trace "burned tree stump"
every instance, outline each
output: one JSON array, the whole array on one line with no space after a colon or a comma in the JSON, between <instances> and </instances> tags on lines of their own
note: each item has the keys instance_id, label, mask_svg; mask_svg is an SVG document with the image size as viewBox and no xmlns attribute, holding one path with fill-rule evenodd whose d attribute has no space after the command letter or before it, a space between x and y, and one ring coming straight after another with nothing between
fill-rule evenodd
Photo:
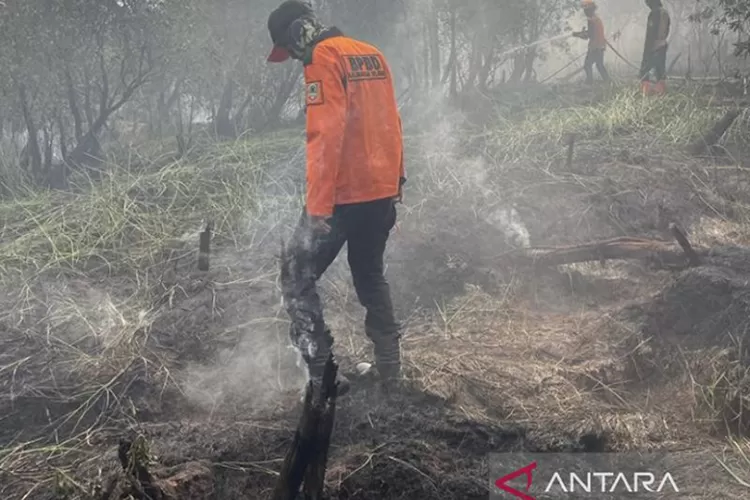
<instances>
[{"instance_id":1,"label":"burned tree stump","mask_svg":"<svg viewBox=\"0 0 750 500\"><path fill-rule=\"evenodd\" d=\"M315 450L317 454L308 466L304 480L304 492L305 500L321 500L323 495L325 475L327 466L328 454L335 416L337 390L336 377L338 368L333 361L332 357L329 357L321 386L321 390L315 407L320 413L317 430Z\"/></svg>"},{"instance_id":2,"label":"burned tree stump","mask_svg":"<svg viewBox=\"0 0 750 500\"><path fill-rule=\"evenodd\" d=\"M131 495L143 500L164 500L164 495L160 488L157 486L154 478L148 470L146 465L148 452L146 448L145 441L141 436L131 441L124 439L120 441L118 449L118 458L123 469L134 491Z\"/></svg>"},{"instance_id":3,"label":"burned tree stump","mask_svg":"<svg viewBox=\"0 0 750 500\"><path fill-rule=\"evenodd\" d=\"M315 399L312 382L307 385L302 414L290 447L286 455L272 498L274 500L296 500L302 485L306 500L318 500L322 499L328 454L335 413L337 390L336 377L338 368L331 355L326 364L319 395Z\"/></svg>"}]
</instances>

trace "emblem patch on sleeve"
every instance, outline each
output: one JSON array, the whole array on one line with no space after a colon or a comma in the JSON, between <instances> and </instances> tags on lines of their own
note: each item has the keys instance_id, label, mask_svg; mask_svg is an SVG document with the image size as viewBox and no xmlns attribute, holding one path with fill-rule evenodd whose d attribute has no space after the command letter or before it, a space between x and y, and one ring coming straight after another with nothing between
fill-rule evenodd
<instances>
[{"instance_id":1,"label":"emblem patch on sleeve","mask_svg":"<svg viewBox=\"0 0 750 500\"><path fill-rule=\"evenodd\" d=\"M311 82L306 85L306 105L318 105L323 104L324 100L322 82L318 81L314 81L316 82Z\"/></svg>"}]
</instances>

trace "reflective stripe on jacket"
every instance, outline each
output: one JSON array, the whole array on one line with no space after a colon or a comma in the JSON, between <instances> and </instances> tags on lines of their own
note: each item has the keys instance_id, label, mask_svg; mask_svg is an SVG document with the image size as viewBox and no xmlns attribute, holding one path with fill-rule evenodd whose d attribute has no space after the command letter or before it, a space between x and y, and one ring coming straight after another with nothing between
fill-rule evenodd
<instances>
[{"instance_id":1,"label":"reflective stripe on jacket","mask_svg":"<svg viewBox=\"0 0 750 500\"><path fill-rule=\"evenodd\" d=\"M313 49L311 60L303 68L306 89L307 174L306 210L312 216L330 216L335 205L358 203L396 196L399 191L400 177L404 176L402 130L391 72L381 52L372 45L341 35L335 35L319 41Z\"/></svg>"}]
</instances>

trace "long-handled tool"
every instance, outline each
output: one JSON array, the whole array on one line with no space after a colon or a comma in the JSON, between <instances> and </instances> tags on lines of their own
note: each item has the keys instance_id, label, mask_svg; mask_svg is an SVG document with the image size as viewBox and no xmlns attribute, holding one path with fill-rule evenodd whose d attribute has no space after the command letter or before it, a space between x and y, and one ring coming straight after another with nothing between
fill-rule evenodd
<instances>
[{"instance_id":1,"label":"long-handled tool","mask_svg":"<svg viewBox=\"0 0 750 500\"><path fill-rule=\"evenodd\" d=\"M607 46L622 60L631 67L637 70L640 70L640 68L629 61L618 51L615 49L609 41L607 41Z\"/></svg>"}]
</instances>

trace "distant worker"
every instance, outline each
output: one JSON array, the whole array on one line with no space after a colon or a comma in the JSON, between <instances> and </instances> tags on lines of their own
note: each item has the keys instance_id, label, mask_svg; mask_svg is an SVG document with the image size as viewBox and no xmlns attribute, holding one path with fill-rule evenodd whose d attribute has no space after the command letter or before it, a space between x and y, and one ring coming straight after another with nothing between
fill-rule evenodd
<instances>
[{"instance_id":1,"label":"distant worker","mask_svg":"<svg viewBox=\"0 0 750 500\"><path fill-rule=\"evenodd\" d=\"M603 22L596 13L597 7L593 0L582 0L582 7L588 21L587 29L573 33L573 36L583 39L588 39L589 43L584 65L584 69L586 73L586 84L593 84L593 66L596 65L598 71L605 82L609 81L610 77L604 65L604 54L607 44Z\"/></svg>"},{"instance_id":2,"label":"distant worker","mask_svg":"<svg viewBox=\"0 0 750 500\"><path fill-rule=\"evenodd\" d=\"M400 327L395 318L389 286L384 275L384 253L389 234L396 222L396 203L401 200L402 186L406 181L403 163L403 146L401 122L390 69L383 55L376 47L346 36L337 28L323 26L307 1L287 0L269 15L268 27L273 46L268 62L283 62L291 57L302 62L304 69L306 115L306 203L301 218L283 258L282 285L286 309L291 319L290 338L306 363L310 379L316 389L320 386L325 365L332 352L333 338L324 320L321 300L316 289L316 283L346 244L349 265L358 299L366 309L364 331L374 344L375 364L385 388L391 388L400 376ZM348 392L349 382L339 375L339 395Z\"/></svg>"},{"instance_id":3,"label":"distant worker","mask_svg":"<svg viewBox=\"0 0 750 500\"><path fill-rule=\"evenodd\" d=\"M648 17L648 23L640 73L642 84L645 88L652 86L655 92L660 93L665 92L666 65L666 57L668 45L667 39L669 35L671 22L669 14L663 6L661 0L645 0L651 11Z\"/></svg>"}]
</instances>

